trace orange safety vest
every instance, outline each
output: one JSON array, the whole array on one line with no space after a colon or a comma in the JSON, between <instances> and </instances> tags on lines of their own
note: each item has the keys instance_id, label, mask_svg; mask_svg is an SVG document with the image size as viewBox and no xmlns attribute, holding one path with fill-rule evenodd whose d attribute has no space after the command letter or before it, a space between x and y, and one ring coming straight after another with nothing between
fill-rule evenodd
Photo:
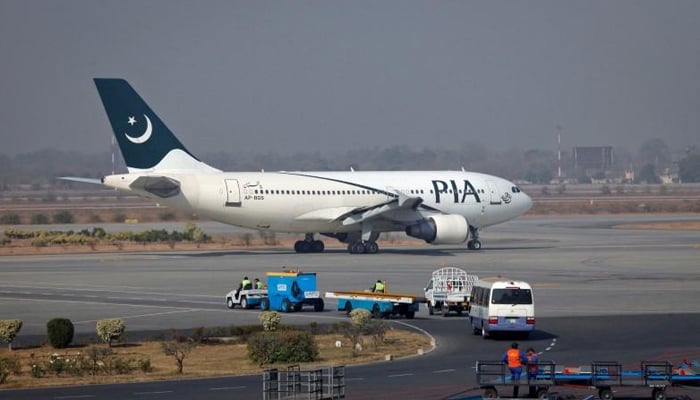
<instances>
[{"instance_id":1,"label":"orange safety vest","mask_svg":"<svg viewBox=\"0 0 700 400\"><path fill-rule=\"evenodd\" d=\"M507 352L507 363L509 368L516 368L521 366L521 362L520 351L516 349L509 349Z\"/></svg>"}]
</instances>

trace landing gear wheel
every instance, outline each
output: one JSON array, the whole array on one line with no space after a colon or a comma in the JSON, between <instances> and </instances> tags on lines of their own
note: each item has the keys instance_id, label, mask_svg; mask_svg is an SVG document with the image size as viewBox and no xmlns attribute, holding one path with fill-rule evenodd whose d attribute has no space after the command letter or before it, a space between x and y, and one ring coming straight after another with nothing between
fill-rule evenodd
<instances>
[{"instance_id":1,"label":"landing gear wheel","mask_svg":"<svg viewBox=\"0 0 700 400\"><path fill-rule=\"evenodd\" d=\"M490 388L485 388L483 393L482 398L487 399L494 399L498 397L498 394L496 389L492 387L488 387Z\"/></svg>"},{"instance_id":2,"label":"landing gear wheel","mask_svg":"<svg viewBox=\"0 0 700 400\"><path fill-rule=\"evenodd\" d=\"M348 249L351 254L364 254L366 251L365 245L360 241L352 243L348 247Z\"/></svg>"},{"instance_id":3,"label":"landing gear wheel","mask_svg":"<svg viewBox=\"0 0 700 400\"><path fill-rule=\"evenodd\" d=\"M598 398L602 400L612 400L613 398L613 394L611 389L609 388L600 388L598 392Z\"/></svg>"},{"instance_id":4,"label":"landing gear wheel","mask_svg":"<svg viewBox=\"0 0 700 400\"><path fill-rule=\"evenodd\" d=\"M378 252L379 248L378 249L378 244L375 242L370 241L365 244L366 253L369 254L375 254Z\"/></svg>"},{"instance_id":5,"label":"landing gear wheel","mask_svg":"<svg viewBox=\"0 0 700 400\"><path fill-rule=\"evenodd\" d=\"M262 311L266 311L269 310L270 307L269 300L268 298L262 298L261 300L260 307Z\"/></svg>"},{"instance_id":6,"label":"landing gear wheel","mask_svg":"<svg viewBox=\"0 0 700 400\"><path fill-rule=\"evenodd\" d=\"M480 241L478 240L474 240L472 244L472 248L475 250L480 250L482 247L482 245Z\"/></svg>"},{"instance_id":7,"label":"landing gear wheel","mask_svg":"<svg viewBox=\"0 0 700 400\"><path fill-rule=\"evenodd\" d=\"M349 317L353 309L351 303L349 302L347 302L344 309L346 313L347 316Z\"/></svg>"},{"instance_id":8,"label":"landing gear wheel","mask_svg":"<svg viewBox=\"0 0 700 400\"><path fill-rule=\"evenodd\" d=\"M227 298L227 307L230 309L234 309L235 305L235 304L232 299L233 298Z\"/></svg>"},{"instance_id":9,"label":"landing gear wheel","mask_svg":"<svg viewBox=\"0 0 700 400\"><path fill-rule=\"evenodd\" d=\"M314 240L311 244L311 248L312 252L316 253L320 253L323 252L325 247L323 242L319 240Z\"/></svg>"},{"instance_id":10,"label":"landing gear wheel","mask_svg":"<svg viewBox=\"0 0 700 400\"><path fill-rule=\"evenodd\" d=\"M241 308L246 309L250 308L249 307L248 304L247 299L244 295L241 299L240 304Z\"/></svg>"},{"instance_id":11,"label":"landing gear wheel","mask_svg":"<svg viewBox=\"0 0 700 400\"><path fill-rule=\"evenodd\" d=\"M302 253L303 251L303 241L301 240L297 240L294 245L294 249L296 253Z\"/></svg>"}]
</instances>

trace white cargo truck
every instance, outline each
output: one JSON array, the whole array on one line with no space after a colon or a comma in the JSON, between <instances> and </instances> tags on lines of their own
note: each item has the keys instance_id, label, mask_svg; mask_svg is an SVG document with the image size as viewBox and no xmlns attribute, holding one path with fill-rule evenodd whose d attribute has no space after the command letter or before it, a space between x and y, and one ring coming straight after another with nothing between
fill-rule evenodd
<instances>
[{"instance_id":1,"label":"white cargo truck","mask_svg":"<svg viewBox=\"0 0 700 400\"><path fill-rule=\"evenodd\" d=\"M469 274L465 271L459 268L453 267L443 267L433 272L430 280L425 288L425 297L428 304L429 314L433 316L436 312L446 316L452 311L460 315L469 306L470 295L473 283L478 280L478 276Z\"/></svg>"}]
</instances>

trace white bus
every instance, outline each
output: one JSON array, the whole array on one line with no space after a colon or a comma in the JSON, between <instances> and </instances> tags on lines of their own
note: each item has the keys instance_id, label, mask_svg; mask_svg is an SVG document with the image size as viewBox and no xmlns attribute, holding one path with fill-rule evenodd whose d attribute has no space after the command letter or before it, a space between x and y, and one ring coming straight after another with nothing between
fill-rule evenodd
<instances>
[{"instance_id":1,"label":"white bus","mask_svg":"<svg viewBox=\"0 0 700 400\"><path fill-rule=\"evenodd\" d=\"M534 330L535 320L534 300L531 286L526 282L507 279L500 277L479 279L473 284L469 309L469 322L475 335L480 333L484 338L495 332L517 332L526 337Z\"/></svg>"}]
</instances>

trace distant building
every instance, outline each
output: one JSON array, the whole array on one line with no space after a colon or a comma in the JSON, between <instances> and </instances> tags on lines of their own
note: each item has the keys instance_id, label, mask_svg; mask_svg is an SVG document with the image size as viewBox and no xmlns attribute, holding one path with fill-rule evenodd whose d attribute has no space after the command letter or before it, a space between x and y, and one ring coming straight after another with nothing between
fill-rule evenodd
<instances>
[{"instance_id":1,"label":"distant building","mask_svg":"<svg viewBox=\"0 0 700 400\"><path fill-rule=\"evenodd\" d=\"M588 178L599 177L606 177L613 165L614 158L612 146L579 146L573 148L573 154L574 170L579 178L584 177Z\"/></svg>"}]
</instances>

